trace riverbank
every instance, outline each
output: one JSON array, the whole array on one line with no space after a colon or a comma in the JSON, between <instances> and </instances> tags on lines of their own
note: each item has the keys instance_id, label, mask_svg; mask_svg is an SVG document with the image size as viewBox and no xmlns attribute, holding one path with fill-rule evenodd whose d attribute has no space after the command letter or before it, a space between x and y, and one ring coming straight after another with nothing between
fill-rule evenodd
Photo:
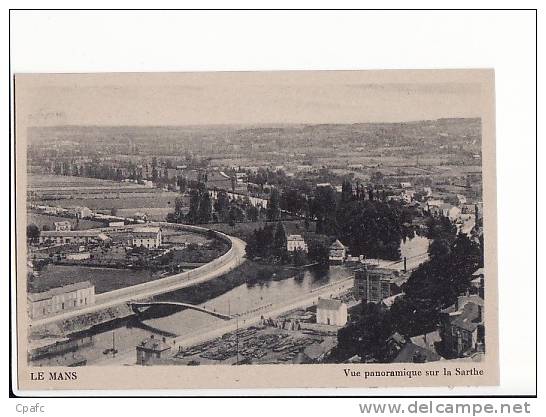
<instances>
[{"instance_id":1,"label":"riverbank","mask_svg":"<svg viewBox=\"0 0 546 417\"><path fill-rule=\"evenodd\" d=\"M135 315L132 309L126 304L120 304L120 305L109 307L89 313L41 325L31 326L29 332L29 338L31 345L45 339L50 339L53 344L56 339L64 338L75 333L83 332L97 326L112 322L116 320L126 319Z\"/></svg>"}]
</instances>

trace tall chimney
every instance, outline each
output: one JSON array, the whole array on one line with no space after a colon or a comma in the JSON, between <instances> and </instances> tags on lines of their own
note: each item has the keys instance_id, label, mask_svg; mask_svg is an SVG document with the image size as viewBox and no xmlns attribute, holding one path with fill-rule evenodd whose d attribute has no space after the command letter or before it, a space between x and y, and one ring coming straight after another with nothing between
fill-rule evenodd
<instances>
[{"instance_id":1,"label":"tall chimney","mask_svg":"<svg viewBox=\"0 0 546 417\"><path fill-rule=\"evenodd\" d=\"M403 266L404 264L403 269L404 273L407 272L407 259L405 256L403 260Z\"/></svg>"}]
</instances>

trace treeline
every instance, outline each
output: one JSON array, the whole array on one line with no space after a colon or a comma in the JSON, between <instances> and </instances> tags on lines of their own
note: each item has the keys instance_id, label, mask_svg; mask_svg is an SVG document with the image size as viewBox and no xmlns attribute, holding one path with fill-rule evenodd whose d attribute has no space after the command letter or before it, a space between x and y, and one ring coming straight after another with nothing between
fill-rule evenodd
<instances>
[{"instance_id":1,"label":"treeline","mask_svg":"<svg viewBox=\"0 0 546 417\"><path fill-rule=\"evenodd\" d=\"M270 193L267 208L260 209L252 205L248 198L230 200L225 191L218 191L217 197L213 203L204 183L190 189L189 213L185 215L181 198L175 200L175 212L168 215L167 221L181 223L203 224L213 222L226 222L232 225L238 222L263 220L277 222L287 215L297 216L304 219L307 230L311 221L316 221L316 233L339 239L348 246L352 254L363 254L367 257L395 260L400 259L400 242L405 238L413 236L412 222L417 213L415 209L398 201L387 201L385 194L382 190L371 187L367 188L360 184L353 185L349 180L344 180L340 194L331 186L317 187L313 194L307 194L302 190L290 187L279 190L273 188Z\"/></svg>"},{"instance_id":2,"label":"treeline","mask_svg":"<svg viewBox=\"0 0 546 417\"><path fill-rule=\"evenodd\" d=\"M193 188L189 192L189 208L187 214L185 214L185 202L182 196L176 198L175 203L174 212L167 215L166 221L176 223L202 224L224 222L234 225L238 222L249 221L258 221L263 215L261 209L253 205L248 197L233 199L229 199L227 192L223 191L218 191L217 198L213 199L203 183L197 187Z\"/></svg>"},{"instance_id":3,"label":"treeline","mask_svg":"<svg viewBox=\"0 0 546 417\"><path fill-rule=\"evenodd\" d=\"M249 237L247 241L246 252L247 256L251 259L262 258L262 259L275 257L282 261L286 261L288 255L287 250L287 240L285 228L281 222L280 222L275 225L269 224L255 230Z\"/></svg>"},{"instance_id":4,"label":"treeline","mask_svg":"<svg viewBox=\"0 0 546 417\"><path fill-rule=\"evenodd\" d=\"M406 206L397 201L387 201L383 191L372 188L366 188L361 185L354 187L350 181L346 180L342 186L342 191L339 196L332 187L321 187L317 189L309 204L311 217L316 219L316 229L318 233L336 236L349 247L352 254L363 254L368 257L396 260L400 259L400 243L402 239L413 235L411 224L416 212L414 208Z\"/></svg>"}]
</instances>

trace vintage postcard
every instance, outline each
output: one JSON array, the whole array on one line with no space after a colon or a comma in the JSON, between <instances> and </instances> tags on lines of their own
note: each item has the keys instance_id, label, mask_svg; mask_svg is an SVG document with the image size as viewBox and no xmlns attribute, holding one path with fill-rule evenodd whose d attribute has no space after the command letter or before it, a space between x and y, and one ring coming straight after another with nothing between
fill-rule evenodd
<instances>
[{"instance_id":1,"label":"vintage postcard","mask_svg":"<svg viewBox=\"0 0 546 417\"><path fill-rule=\"evenodd\" d=\"M462 386L498 385L499 379L498 346L494 101L494 72L487 69L433 70L65 74L15 74L16 215L16 269L11 279L17 295L11 305L17 320L17 381L20 390L337 387Z\"/></svg>"}]
</instances>

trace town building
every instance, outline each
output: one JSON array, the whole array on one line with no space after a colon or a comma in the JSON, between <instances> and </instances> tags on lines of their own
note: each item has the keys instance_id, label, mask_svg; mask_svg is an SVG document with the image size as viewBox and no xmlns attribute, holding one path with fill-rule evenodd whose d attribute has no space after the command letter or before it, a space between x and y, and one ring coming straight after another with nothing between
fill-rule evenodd
<instances>
[{"instance_id":1,"label":"town building","mask_svg":"<svg viewBox=\"0 0 546 417\"><path fill-rule=\"evenodd\" d=\"M392 295L386 298L382 299L381 303L381 307L385 310L386 310L390 309L397 299L403 297L404 295L404 293L403 292L395 295Z\"/></svg>"},{"instance_id":2,"label":"town building","mask_svg":"<svg viewBox=\"0 0 546 417\"><path fill-rule=\"evenodd\" d=\"M60 221L58 222L54 222L55 231L67 231L71 230L72 227L70 221Z\"/></svg>"},{"instance_id":3,"label":"town building","mask_svg":"<svg viewBox=\"0 0 546 417\"><path fill-rule=\"evenodd\" d=\"M479 295L464 295L458 297L455 304L441 311L440 320L440 334L442 341L442 351L449 357L464 357L469 356L477 352L485 352L485 332L483 316L484 301Z\"/></svg>"},{"instance_id":4,"label":"town building","mask_svg":"<svg viewBox=\"0 0 546 417\"><path fill-rule=\"evenodd\" d=\"M484 279L485 275L484 273L484 269L483 267L478 269L472 274L472 279L470 283L475 293L477 293L482 298L484 298Z\"/></svg>"},{"instance_id":5,"label":"town building","mask_svg":"<svg viewBox=\"0 0 546 417\"><path fill-rule=\"evenodd\" d=\"M205 179L206 185L208 189L213 189L229 191L233 191L234 186L237 180L234 177L233 179L222 171L212 171L205 174Z\"/></svg>"},{"instance_id":6,"label":"town building","mask_svg":"<svg viewBox=\"0 0 546 417\"><path fill-rule=\"evenodd\" d=\"M70 209L75 218L83 219L92 217L93 212L88 208L86 207L78 207L80 206Z\"/></svg>"},{"instance_id":7,"label":"town building","mask_svg":"<svg viewBox=\"0 0 546 417\"><path fill-rule=\"evenodd\" d=\"M441 212L441 207L444 203L444 201L440 199L431 199L426 202L426 211L431 214L434 215L439 215Z\"/></svg>"},{"instance_id":8,"label":"town building","mask_svg":"<svg viewBox=\"0 0 546 417\"><path fill-rule=\"evenodd\" d=\"M445 217L449 218L452 222L453 221L459 218L461 214L461 210L459 207L450 205L451 204L443 204L441 207L441 214Z\"/></svg>"},{"instance_id":9,"label":"town building","mask_svg":"<svg viewBox=\"0 0 546 417\"><path fill-rule=\"evenodd\" d=\"M108 227L117 227L124 226L124 221L120 221L117 220L113 221L109 221L108 223Z\"/></svg>"},{"instance_id":10,"label":"town building","mask_svg":"<svg viewBox=\"0 0 546 417\"><path fill-rule=\"evenodd\" d=\"M404 189L401 194L400 196L403 201L407 203L409 203L413 201L415 195L415 191L410 189Z\"/></svg>"},{"instance_id":11,"label":"town building","mask_svg":"<svg viewBox=\"0 0 546 417\"><path fill-rule=\"evenodd\" d=\"M317 323L335 326L344 326L347 322L347 305L340 300L332 299L319 298L317 306L317 310L316 317Z\"/></svg>"},{"instance_id":12,"label":"town building","mask_svg":"<svg viewBox=\"0 0 546 417\"><path fill-rule=\"evenodd\" d=\"M318 363L322 362L329 356L332 351L337 345L337 337L326 337L323 341L319 343L315 343L306 347L302 354L302 359L301 363L307 364Z\"/></svg>"},{"instance_id":13,"label":"town building","mask_svg":"<svg viewBox=\"0 0 546 417\"><path fill-rule=\"evenodd\" d=\"M467 204L467 201L466 196L465 196L461 194L457 194L456 197L457 197L457 201L459 206L462 206Z\"/></svg>"},{"instance_id":14,"label":"town building","mask_svg":"<svg viewBox=\"0 0 546 417\"><path fill-rule=\"evenodd\" d=\"M77 261L87 260L91 258L91 255L89 251L76 251L78 252L74 252L66 253L65 258L66 260L70 260Z\"/></svg>"},{"instance_id":15,"label":"town building","mask_svg":"<svg viewBox=\"0 0 546 417\"><path fill-rule=\"evenodd\" d=\"M354 285L355 297L362 300L363 303L376 303L380 302L384 299L391 297L391 280L393 275L393 271L388 269L371 266L365 266L355 271L355 281Z\"/></svg>"},{"instance_id":16,"label":"town building","mask_svg":"<svg viewBox=\"0 0 546 417\"><path fill-rule=\"evenodd\" d=\"M161 359L165 357L169 352L171 348L166 342L165 337L161 340L155 338L153 334L147 339L143 340L140 344L136 346L137 364L142 365L147 365L157 359Z\"/></svg>"},{"instance_id":17,"label":"town building","mask_svg":"<svg viewBox=\"0 0 546 417\"><path fill-rule=\"evenodd\" d=\"M347 254L347 250L345 246L338 240L337 240L331 244L329 248L329 259L330 263L335 264L340 264L344 262Z\"/></svg>"},{"instance_id":18,"label":"town building","mask_svg":"<svg viewBox=\"0 0 546 417\"><path fill-rule=\"evenodd\" d=\"M423 346L423 344L417 344L413 342L413 339L409 339L397 332L395 332L386 340L388 360L392 363L422 363L441 360L441 358L431 346Z\"/></svg>"},{"instance_id":19,"label":"town building","mask_svg":"<svg viewBox=\"0 0 546 417\"><path fill-rule=\"evenodd\" d=\"M162 242L162 235L161 228L157 227L141 227L133 229L131 237L131 244L136 247L157 248L161 246Z\"/></svg>"},{"instance_id":20,"label":"town building","mask_svg":"<svg viewBox=\"0 0 546 417\"><path fill-rule=\"evenodd\" d=\"M38 319L61 313L67 311L94 304L95 302L95 286L88 281L84 281L60 287L53 288L47 291L38 293L28 293L27 296L29 315L31 319Z\"/></svg>"},{"instance_id":21,"label":"town building","mask_svg":"<svg viewBox=\"0 0 546 417\"><path fill-rule=\"evenodd\" d=\"M289 252L293 252L297 250L298 250L302 251L306 253L308 252L308 248L306 243L304 239L301 235L296 234L292 234L287 236L287 251Z\"/></svg>"},{"instance_id":22,"label":"town building","mask_svg":"<svg viewBox=\"0 0 546 417\"><path fill-rule=\"evenodd\" d=\"M76 230L54 231L41 231L39 238L39 243L44 244L48 243L51 244L70 244L72 243L85 244L93 242L103 241L108 239L108 237L98 229L92 230Z\"/></svg>"}]
</instances>

